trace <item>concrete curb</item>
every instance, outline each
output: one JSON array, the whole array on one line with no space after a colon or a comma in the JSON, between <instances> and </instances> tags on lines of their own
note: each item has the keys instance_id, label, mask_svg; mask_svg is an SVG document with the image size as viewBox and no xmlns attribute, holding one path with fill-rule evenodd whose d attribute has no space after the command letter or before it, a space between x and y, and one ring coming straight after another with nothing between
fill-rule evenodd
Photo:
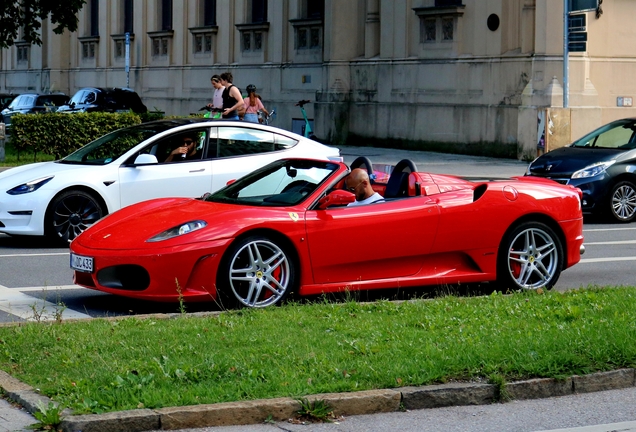
<instances>
[{"instance_id":1,"label":"concrete curb","mask_svg":"<svg viewBox=\"0 0 636 432\"><path fill-rule=\"evenodd\" d=\"M582 376L577 375L558 380L550 378L521 381L506 384L504 389L497 389L496 385L476 383L454 383L416 387L405 387L397 389L373 390L350 393L332 393L307 396L309 402L320 400L326 402L337 416L345 416L382 413L419 409L466 405L482 405L496 402L497 395L516 400L544 398L632 387L636 385L636 370L631 368L595 373ZM135 432L252 424L262 423L267 419L283 421L294 417L300 408L299 401L289 398L272 399L165 408L153 410L146 409L86 415L66 415L60 427L65 432L115 432L123 430ZM0 370L0 386L8 397L24 406L31 413L38 411L38 403L49 405L50 399L37 393L34 389Z\"/></svg>"}]
</instances>

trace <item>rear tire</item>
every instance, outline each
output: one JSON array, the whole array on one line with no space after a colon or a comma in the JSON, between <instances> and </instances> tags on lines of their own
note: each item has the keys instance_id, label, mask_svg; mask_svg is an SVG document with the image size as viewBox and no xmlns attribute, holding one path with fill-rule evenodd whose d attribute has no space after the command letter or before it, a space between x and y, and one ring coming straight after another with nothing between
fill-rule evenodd
<instances>
[{"instance_id":1,"label":"rear tire","mask_svg":"<svg viewBox=\"0 0 636 432\"><path fill-rule=\"evenodd\" d=\"M62 193L53 199L47 211L47 216L45 219L45 233L55 244L62 245L68 245L75 238L90 226L106 215L105 211L98 199L86 192L78 190L70 190Z\"/></svg>"},{"instance_id":2,"label":"rear tire","mask_svg":"<svg viewBox=\"0 0 636 432\"><path fill-rule=\"evenodd\" d=\"M557 281L563 268L564 258L563 246L560 239L550 227L540 222L526 222L520 224L510 231L503 239L499 249L497 271L497 281L501 289L523 290L551 289Z\"/></svg>"},{"instance_id":3,"label":"rear tire","mask_svg":"<svg viewBox=\"0 0 636 432\"><path fill-rule=\"evenodd\" d=\"M633 221L636 215L636 188L632 182L628 181L619 181L611 190L608 200L608 212L613 221L617 221L623 223L627 223Z\"/></svg>"},{"instance_id":4,"label":"rear tire","mask_svg":"<svg viewBox=\"0 0 636 432\"><path fill-rule=\"evenodd\" d=\"M245 238L234 243L227 250L219 266L217 278L217 285L219 300L224 308L242 307L262 308L274 305L280 305L292 292L296 290L298 269L293 254L284 242L259 235Z\"/></svg>"}]
</instances>

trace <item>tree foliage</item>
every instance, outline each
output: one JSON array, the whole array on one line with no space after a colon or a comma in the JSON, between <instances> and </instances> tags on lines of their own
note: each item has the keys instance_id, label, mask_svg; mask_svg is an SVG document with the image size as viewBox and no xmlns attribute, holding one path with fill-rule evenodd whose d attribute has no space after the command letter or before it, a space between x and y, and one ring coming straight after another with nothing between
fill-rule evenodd
<instances>
[{"instance_id":1,"label":"tree foliage","mask_svg":"<svg viewBox=\"0 0 636 432\"><path fill-rule=\"evenodd\" d=\"M77 14L87 0L3 0L0 3L2 9L0 13L0 48L5 48L13 45L18 38L20 29L24 29L21 39L31 44L42 45L40 30L44 19L49 18L55 33L60 34L66 30L73 31L77 30L78 20Z\"/></svg>"}]
</instances>

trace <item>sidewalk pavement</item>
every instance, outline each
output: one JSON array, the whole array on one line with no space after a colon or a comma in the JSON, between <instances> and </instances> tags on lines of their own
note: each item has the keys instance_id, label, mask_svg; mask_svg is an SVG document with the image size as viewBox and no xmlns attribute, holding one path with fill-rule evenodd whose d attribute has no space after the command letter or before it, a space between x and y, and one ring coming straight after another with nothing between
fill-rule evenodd
<instances>
[{"instance_id":1,"label":"sidewalk pavement","mask_svg":"<svg viewBox=\"0 0 636 432\"><path fill-rule=\"evenodd\" d=\"M523 176L529 163L512 159L507 159L477 156L437 153L425 151L415 151L368 147L339 146L341 153L346 163L351 163L357 156L367 156L373 164L390 164L394 165L402 159L411 159L416 165L419 171L429 172L439 174L448 174L460 176L483 176L502 177Z\"/></svg>"},{"instance_id":2,"label":"sidewalk pavement","mask_svg":"<svg viewBox=\"0 0 636 432\"><path fill-rule=\"evenodd\" d=\"M66 416L61 425L63 432L127 432L186 429L219 426L261 424L265 421L284 421L294 417L300 406L297 400L289 398L272 399L153 409L142 409L101 414ZM425 386L313 395L306 397L310 401L322 400L330 406L335 416L351 416L457 406L493 404L497 399L500 392L495 385L469 382ZM571 395L635 387L636 370L628 368L579 376L572 376L562 380L550 379L535 379L505 384L505 393L513 400L524 400ZM34 412L41 403L46 407L51 400L39 394L31 387L17 380L4 372L0 372L0 386L7 397L21 404L30 412ZM22 431L36 420L5 402L0 405L0 431ZM573 431L588 432L618 430L599 425L594 429L569 429ZM619 431L636 431L636 423L625 423Z\"/></svg>"}]
</instances>

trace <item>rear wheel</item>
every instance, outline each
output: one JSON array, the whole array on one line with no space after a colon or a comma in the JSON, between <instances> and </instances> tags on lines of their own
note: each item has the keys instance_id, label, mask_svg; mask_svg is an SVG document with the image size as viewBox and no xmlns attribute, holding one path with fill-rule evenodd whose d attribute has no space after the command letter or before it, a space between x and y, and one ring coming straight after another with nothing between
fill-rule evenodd
<instances>
[{"instance_id":1,"label":"rear wheel","mask_svg":"<svg viewBox=\"0 0 636 432\"><path fill-rule=\"evenodd\" d=\"M548 289L552 288L559 278L563 266L564 258L563 247L559 238L551 228L541 222L526 222L517 226L505 236L500 246L497 269L499 286L504 289L508 288L513 290L524 289L528 290L541 288Z\"/></svg>"},{"instance_id":2,"label":"rear wheel","mask_svg":"<svg viewBox=\"0 0 636 432\"><path fill-rule=\"evenodd\" d=\"M632 182L628 181L619 181L612 189L609 198L609 213L613 220L620 222L629 222L633 221L636 215L636 188Z\"/></svg>"},{"instance_id":3,"label":"rear wheel","mask_svg":"<svg viewBox=\"0 0 636 432\"><path fill-rule=\"evenodd\" d=\"M83 191L75 190L70 190L58 195L52 202L49 208L45 224L45 230L49 238L60 245L67 245L75 238L85 230L104 216L105 212L98 200L92 195Z\"/></svg>"},{"instance_id":4,"label":"rear wheel","mask_svg":"<svg viewBox=\"0 0 636 432\"><path fill-rule=\"evenodd\" d=\"M282 303L296 288L297 268L291 252L284 243L264 236L251 236L234 243L225 254L218 270L217 284L220 299L225 307L241 306L255 308L261 308Z\"/></svg>"}]
</instances>

